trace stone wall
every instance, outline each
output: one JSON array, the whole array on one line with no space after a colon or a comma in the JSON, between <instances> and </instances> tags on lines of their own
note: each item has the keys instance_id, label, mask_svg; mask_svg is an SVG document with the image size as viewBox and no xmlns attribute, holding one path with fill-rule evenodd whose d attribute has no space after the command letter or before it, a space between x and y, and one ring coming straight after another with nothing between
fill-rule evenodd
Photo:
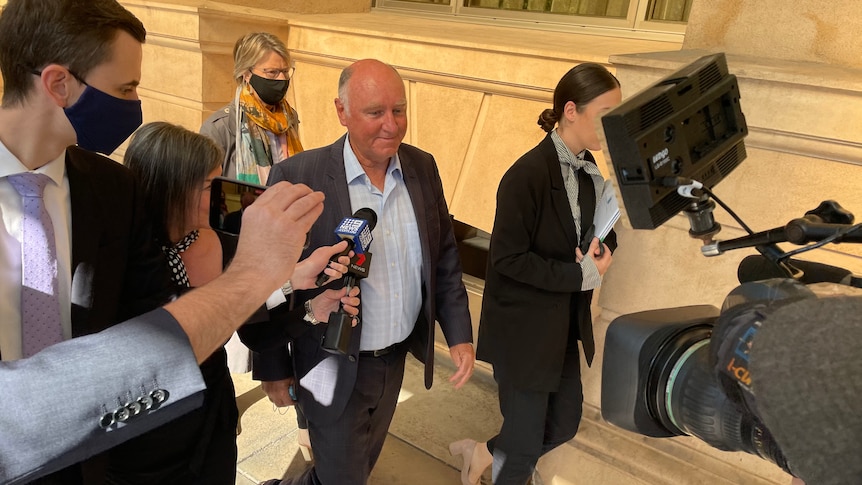
<instances>
[{"instance_id":1,"label":"stone wall","mask_svg":"<svg viewBox=\"0 0 862 485\"><path fill-rule=\"evenodd\" d=\"M706 49L722 51L764 59L777 59L791 61L804 61L862 68L862 39L858 34L862 26L859 1L853 0L809 0L790 2L779 0L759 0L755 2L743 0L696 0L692 8L683 49Z\"/></svg>"}]
</instances>

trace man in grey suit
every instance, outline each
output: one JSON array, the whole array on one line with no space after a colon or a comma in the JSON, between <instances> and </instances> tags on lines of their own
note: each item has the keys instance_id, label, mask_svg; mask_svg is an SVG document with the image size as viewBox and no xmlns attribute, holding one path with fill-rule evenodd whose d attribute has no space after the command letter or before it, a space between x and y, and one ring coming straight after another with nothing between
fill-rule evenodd
<instances>
[{"instance_id":1,"label":"man in grey suit","mask_svg":"<svg viewBox=\"0 0 862 485\"><path fill-rule=\"evenodd\" d=\"M174 352L188 343L178 342L177 319L198 357L208 355L231 334L219 331L224 327L232 330L247 317L245 300L254 301L258 296L239 295L240 300L228 305L228 283L197 293L195 297L143 318L137 326L83 343L68 344L41 355L37 352L54 343L101 330L163 304L169 291L167 266L147 227L135 178L126 168L87 149L110 153L141 123L141 109L137 94L145 30L138 19L113 0L9 0L0 16L0 68L4 81L3 105L0 109L0 349L2 360L33 359L2 365L0 477L30 480L130 438L192 408L183 398L195 394L201 385L198 369L185 370L184 362L196 363L187 350L167 356L160 351ZM274 190L297 197L279 199L257 211L275 217L311 192L306 186ZM174 330L165 333L166 342L150 350L139 346L166 326ZM287 243L297 257L310 221L290 230L299 244ZM261 276L269 287L271 277L253 275L248 261L238 274L252 283ZM79 481L79 466L54 479L62 483ZM140 351L163 361L153 368L151 360L134 358ZM256 249L283 244L279 239L268 237ZM270 292L287 280L282 272ZM129 373L128 363L146 366ZM310 201L319 206L323 195L317 194ZM178 370L165 372L163 365L176 365ZM80 389L93 393L81 399Z\"/></svg>"},{"instance_id":2,"label":"man in grey suit","mask_svg":"<svg viewBox=\"0 0 862 485\"><path fill-rule=\"evenodd\" d=\"M96 334L69 340L47 348L27 359L0 363L0 386L4 396L0 403L0 483L26 483L110 448L163 424L201 405L205 387L198 366L215 350L277 289L291 276L305 241L306 233L322 211L323 195L304 186L284 183L271 187L244 214L244 228L235 257L225 273L210 283L186 294L166 306ZM258 256L264 251L273 257L273 261L262 261ZM238 284L246 290L241 293L234 291Z\"/></svg>"},{"instance_id":3,"label":"man in grey suit","mask_svg":"<svg viewBox=\"0 0 862 485\"><path fill-rule=\"evenodd\" d=\"M284 347L258 355L253 367L256 379L263 380L264 390L276 405L292 404L287 387L294 383L300 408L307 417L316 465L298 478L283 483L340 485L365 484L378 457L394 413L408 351L425 363L425 387L432 386L435 321L439 321L457 371L451 380L458 389L471 377L474 363L471 322L456 243L436 164L432 155L401 142L407 130L407 106L403 80L395 69L377 60L361 60L343 70L335 106L341 124L347 128L347 135L329 146L301 153L273 167L269 184L284 180L309 186L326 194L327 202L323 214L310 233L310 251L319 246L332 245L337 239L333 231L340 221L361 208L371 208L378 216L371 248L373 256L368 277L361 280L361 321L353 330L347 354L329 353L319 345L328 325L316 325L325 318L306 306L308 330L293 342L293 356ZM316 292L297 292L296 305L304 305Z\"/></svg>"}]
</instances>

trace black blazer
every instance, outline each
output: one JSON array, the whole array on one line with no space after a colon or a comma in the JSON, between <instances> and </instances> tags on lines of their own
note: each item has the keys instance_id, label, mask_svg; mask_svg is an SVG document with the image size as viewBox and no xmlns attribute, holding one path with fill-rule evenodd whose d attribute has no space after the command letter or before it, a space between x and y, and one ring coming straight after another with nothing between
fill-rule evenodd
<instances>
[{"instance_id":1,"label":"black blazer","mask_svg":"<svg viewBox=\"0 0 862 485\"><path fill-rule=\"evenodd\" d=\"M425 366L425 385L430 388L433 377L434 343L434 321L438 321L449 345L472 342L472 329L459 256L440 177L433 156L410 145L402 144L399 153L406 186L415 212L419 230L423 263L422 274L423 306L410 339L410 350ZM349 356L331 354L321 349L320 344L326 325L312 326L294 341L293 370L286 347L257 354L253 366L255 379L268 381L283 379L295 375L299 380L298 398L303 411L311 420L322 422L334 420L341 414L354 388L357 370L359 345L362 328L361 323L353 329ZM346 137L342 137L332 145L300 153L274 166L269 176L269 185L283 180L305 184L326 194L323 213L311 229L309 249L302 255L304 259L317 247L338 243L333 230L342 219L352 214L344 166L343 151ZM303 303L322 290L297 292L295 304L301 308ZM328 396L332 402L318 402L313 396ZM342 279L333 286L343 285Z\"/></svg>"},{"instance_id":2,"label":"black blazer","mask_svg":"<svg viewBox=\"0 0 862 485\"><path fill-rule=\"evenodd\" d=\"M145 215L139 185L133 174L124 166L105 157L76 147L68 147L66 159L66 168L69 181L72 218L72 273L71 292L73 337L95 333L115 324L153 309L165 303L176 290L170 278L166 261L161 249L156 245L150 225Z\"/></svg>"},{"instance_id":3,"label":"black blazer","mask_svg":"<svg viewBox=\"0 0 862 485\"><path fill-rule=\"evenodd\" d=\"M594 346L590 308L592 291L581 291L582 278L581 267L575 260L575 250L579 244L556 149L549 135L534 148L518 159L503 177L498 188L496 214L491 240L477 347L477 357L494 365L494 369L520 389L552 392L557 390L569 333L574 330L582 341L588 364L592 361ZM604 241L612 251L616 249L616 234L612 231ZM592 224L592 214L584 214L584 228ZM591 163L596 163L588 151L585 158Z\"/></svg>"},{"instance_id":4,"label":"black blazer","mask_svg":"<svg viewBox=\"0 0 862 485\"><path fill-rule=\"evenodd\" d=\"M137 179L126 167L103 156L72 146L66 150L66 171L69 183L72 218L71 271L71 321L73 337L93 334L162 305L178 291L171 280L166 260L160 248L156 245L151 226L145 214L141 192ZM105 461L109 460L109 451L83 462L86 476L102 473ZM81 471L80 465L74 465L51 476L56 480L74 480ZM109 403L112 410L118 403ZM129 389L130 395L136 391Z\"/></svg>"}]
</instances>

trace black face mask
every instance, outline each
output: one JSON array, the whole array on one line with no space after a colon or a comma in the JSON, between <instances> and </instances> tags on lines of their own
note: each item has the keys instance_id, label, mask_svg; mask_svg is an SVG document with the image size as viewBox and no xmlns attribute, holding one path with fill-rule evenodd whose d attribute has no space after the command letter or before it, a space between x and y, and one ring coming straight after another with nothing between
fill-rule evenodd
<instances>
[{"instance_id":1,"label":"black face mask","mask_svg":"<svg viewBox=\"0 0 862 485\"><path fill-rule=\"evenodd\" d=\"M261 100L266 104L271 106L279 104L284 97L288 89L289 84L289 80L276 80L264 78L252 73L250 79L249 83Z\"/></svg>"}]
</instances>

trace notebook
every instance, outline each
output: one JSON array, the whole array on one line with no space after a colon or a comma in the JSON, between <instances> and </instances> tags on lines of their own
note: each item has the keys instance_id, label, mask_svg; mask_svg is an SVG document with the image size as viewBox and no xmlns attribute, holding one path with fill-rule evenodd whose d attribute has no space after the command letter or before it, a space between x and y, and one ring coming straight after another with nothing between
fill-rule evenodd
<instances>
[{"instance_id":1,"label":"notebook","mask_svg":"<svg viewBox=\"0 0 862 485\"><path fill-rule=\"evenodd\" d=\"M594 218L594 223L595 229L594 236L603 241L620 217L620 211L618 201L611 180L605 180L601 197L597 205Z\"/></svg>"}]
</instances>

